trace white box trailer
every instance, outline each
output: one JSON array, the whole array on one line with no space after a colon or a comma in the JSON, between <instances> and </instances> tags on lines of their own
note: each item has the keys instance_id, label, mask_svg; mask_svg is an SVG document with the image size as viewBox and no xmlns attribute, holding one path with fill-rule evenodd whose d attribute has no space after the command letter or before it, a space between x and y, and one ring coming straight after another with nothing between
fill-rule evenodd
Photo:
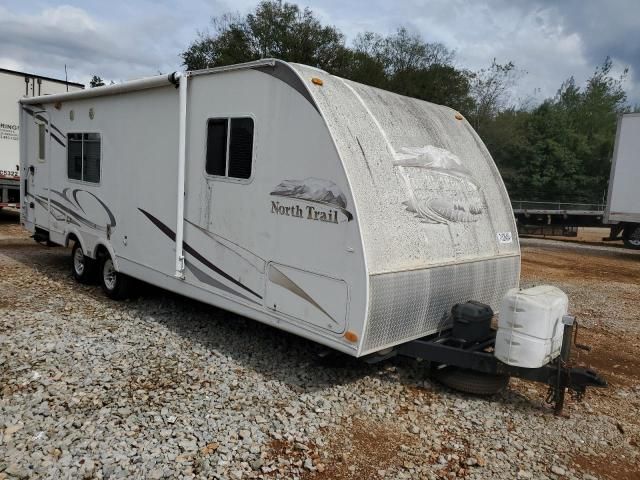
<instances>
[{"instance_id":1,"label":"white box trailer","mask_svg":"<svg viewBox=\"0 0 640 480\"><path fill-rule=\"evenodd\" d=\"M4 207L11 207L18 208L20 191L19 186L19 99L79 90L84 88L84 85L28 73L0 68L0 209Z\"/></svg>"},{"instance_id":2,"label":"white box trailer","mask_svg":"<svg viewBox=\"0 0 640 480\"><path fill-rule=\"evenodd\" d=\"M611 237L615 237L621 232L626 245L631 248L640 249L640 195L638 191L638 180L640 176L640 113L631 113L621 115L618 120L614 151L609 182L607 201L604 217L604 223L613 225Z\"/></svg>"},{"instance_id":3,"label":"white box trailer","mask_svg":"<svg viewBox=\"0 0 640 480\"><path fill-rule=\"evenodd\" d=\"M61 245L76 242L74 275L82 281L98 258L103 287L112 297L120 294L129 276L294 333L354 356L365 356L442 330L451 324L449 313L454 304L474 299L497 309L505 292L519 284L520 250L508 195L491 156L468 122L457 111L335 77L310 67L273 60L266 60L235 66L160 76L91 90L21 100L21 127L22 222L37 238Z\"/></svg>"}]
</instances>

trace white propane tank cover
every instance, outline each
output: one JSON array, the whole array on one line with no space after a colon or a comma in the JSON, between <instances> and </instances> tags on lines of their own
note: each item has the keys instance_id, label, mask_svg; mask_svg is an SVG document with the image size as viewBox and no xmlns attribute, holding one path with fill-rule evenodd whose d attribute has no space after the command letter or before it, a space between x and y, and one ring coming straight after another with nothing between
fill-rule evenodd
<instances>
[{"instance_id":1,"label":"white propane tank cover","mask_svg":"<svg viewBox=\"0 0 640 480\"><path fill-rule=\"evenodd\" d=\"M495 356L500 360L510 365L528 368L539 368L558 356L561 350L564 327L563 318L568 312L568 297L563 291L553 286L542 285L526 289L510 289L503 299L498 321L498 332L496 337Z\"/></svg>"}]
</instances>

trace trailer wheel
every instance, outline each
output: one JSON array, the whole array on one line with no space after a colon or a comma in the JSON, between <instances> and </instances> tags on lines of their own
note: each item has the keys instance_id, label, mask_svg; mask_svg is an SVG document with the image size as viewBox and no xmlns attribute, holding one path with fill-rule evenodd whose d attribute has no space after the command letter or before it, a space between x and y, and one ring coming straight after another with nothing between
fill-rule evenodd
<instances>
[{"instance_id":1,"label":"trailer wheel","mask_svg":"<svg viewBox=\"0 0 640 480\"><path fill-rule=\"evenodd\" d=\"M106 254L101 257L99 272L101 286L106 295L110 298L116 300L121 300L131 296L133 284L133 279L120 272L116 271L112 259L109 254Z\"/></svg>"},{"instance_id":2,"label":"trailer wheel","mask_svg":"<svg viewBox=\"0 0 640 480\"><path fill-rule=\"evenodd\" d=\"M75 240L71 254L71 268L74 279L80 283L87 284L93 283L95 279L96 267L96 261L93 259L85 255L79 242Z\"/></svg>"},{"instance_id":3,"label":"trailer wheel","mask_svg":"<svg viewBox=\"0 0 640 480\"><path fill-rule=\"evenodd\" d=\"M445 367L434 372L435 379L448 387L462 392L480 395L491 395L496 394L507 387L509 380L509 375L495 375L454 367Z\"/></svg>"},{"instance_id":4,"label":"trailer wheel","mask_svg":"<svg viewBox=\"0 0 640 480\"><path fill-rule=\"evenodd\" d=\"M624 244L627 248L634 249L640 249L640 225L628 225L625 229L623 233L623 238Z\"/></svg>"}]
</instances>

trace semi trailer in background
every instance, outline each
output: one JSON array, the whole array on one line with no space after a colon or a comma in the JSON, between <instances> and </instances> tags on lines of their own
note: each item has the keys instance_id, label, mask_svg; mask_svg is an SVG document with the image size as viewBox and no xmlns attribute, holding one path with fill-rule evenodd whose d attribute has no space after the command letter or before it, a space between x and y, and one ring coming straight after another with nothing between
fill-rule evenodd
<instances>
[{"instance_id":1,"label":"semi trailer in background","mask_svg":"<svg viewBox=\"0 0 640 480\"><path fill-rule=\"evenodd\" d=\"M519 294L520 249L508 195L491 155L469 123L455 110L349 81L308 66L268 59L239 65L165 75L82 91L21 100L21 221L37 241L71 247L71 274L81 283L99 282L109 298L126 298L138 279L287 331L349 355L376 362L399 354L435 362L451 386L486 394L504 385L510 375L546 383L554 388L557 407L567 387L581 393L588 386L605 384L591 372L567 367L568 355L573 321L555 289ZM515 310L503 316L501 342L490 325L493 312L516 302L529 305L526 315L532 328L522 329ZM552 302L557 306L550 315L543 314Z\"/></svg>"},{"instance_id":2,"label":"semi trailer in background","mask_svg":"<svg viewBox=\"0 0 640 480\"><path fill-rule=\"evenodd\" d=\"M28 73L0 68L0 209L6 207L19 208L20 185L19 162L19 99L75 91L83 89L84 85Z\"/></svg>"},{"instance_id":3,"label":"semi trailer in background","mask_svg":"<svg viewBox=\"0 0 640 480\"><path fill-rule=\"evenodd\" d=\"M603 220L605 224L611 226L611 237L615 238L621 234L626 245L631 248L640 249L640 189L638 184L640 179L640 113L623 114L619 119L609 183L607 202Z\"/></svg>"},{"instance_id":4,"label":"semi trailer in background","mask_svg":"<svg viewBox=\"0 0 640 480\"><path fill-rule=\"evenodd\" d=\"M640 112L620 115L618 122L606 203L596 204L519 201L513 201L513 208L518 224L518 229L521 234L535 234L563 236L576 236L578 227L610 227L610 235L602 240L611 241L622 240L627 248L640 249L640 190L637 183L640 178Z\"/></svg>"}]
</instances>

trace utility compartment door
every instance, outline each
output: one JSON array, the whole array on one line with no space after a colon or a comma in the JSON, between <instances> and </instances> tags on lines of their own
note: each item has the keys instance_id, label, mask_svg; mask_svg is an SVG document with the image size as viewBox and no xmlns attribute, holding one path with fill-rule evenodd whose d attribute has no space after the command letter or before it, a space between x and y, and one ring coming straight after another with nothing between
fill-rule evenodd
<instances>
[{"instance_id":1,"label":"utility compartment door","mask_svg":"<svg viewBox=\"0 0 640 480\"><path fill-rule=\"evenodd\" d=\"M344 332L346 323L348 303L348 290L346 282L340 280L291 267L270 262L267 267L267 283L265 299L265 303L268 308L310 324L337 333Z\"/></svg>"}]
</instances>

